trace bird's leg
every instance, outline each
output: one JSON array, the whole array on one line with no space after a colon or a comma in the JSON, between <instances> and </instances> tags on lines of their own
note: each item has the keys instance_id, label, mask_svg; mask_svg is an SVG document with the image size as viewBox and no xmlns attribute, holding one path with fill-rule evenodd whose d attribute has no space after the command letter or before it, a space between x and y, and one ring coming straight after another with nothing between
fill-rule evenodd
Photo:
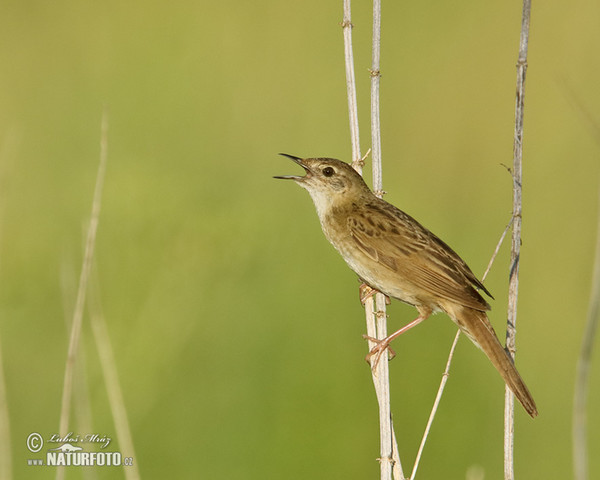
<instances>
[{"instance_id":1,"label":"bird's leg","mask_svg":"<svg viewBox=\"0 0 600 480\"><path fill-rule=\"evenodd\" d=\"M377 344L373 347L365 359L371 366L374 369L377 365L383 353L386 349L390 351L391 355L390 359L394 357L395 353L389 348L390 343L396 338L428 318L431 313L431 309L419 308L420 315L414 320L395 332L383 339L377 339L364 334L362 337ZM375 361L371 362L372 355L376 356Z\"/></svg>"},{"instance_id":2,"label":"bird's leg","mask_svg":"<svg viewBox=\"0 0 600 480\"><path fill-rule=\"evenodd\" d=\"M364 307L366 300L370 297L382 292L377 291L379 290L374 289L365 283L363 282L359 287L359 297L361 303ZM385 297L386 305L389 305L391 302L390 298L386 294Z\"/></svg>"}]
</instances>

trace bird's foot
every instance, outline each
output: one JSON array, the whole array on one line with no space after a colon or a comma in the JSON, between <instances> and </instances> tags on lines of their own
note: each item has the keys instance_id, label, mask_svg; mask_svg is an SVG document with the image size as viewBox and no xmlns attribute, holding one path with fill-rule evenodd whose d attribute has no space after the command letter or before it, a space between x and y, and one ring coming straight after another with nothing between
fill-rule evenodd
<instances>
[{"instance_id":1,"label":"bird's foot","mask_svg":"<svg viewBox=\"0 0 600 480\"><path fill-rule=\"evenodd\" d=\"M393 338L387 337L383 339L379 339L369 336L365 334L363 338L376 344L370 351L365 358L366 362L370 364L372 369L376 368L383 354L387 350L389 355L388 360L392 360L396 354L389 346L390 343Z\"/></svg>"},{"instance_id":2,"label":"bird's foot","mask_svg":"<svg viewBox=\"0 0 600 480\"><path fill-rule=\"evenodd\" d=\"M381 292L371 287L365 283L362 283L359 287L359 295L360 301L363 306L365 305L367 299ZM389 305L391 302L391 298L384 294L386 305Z\"/></svg>"},{"instance_id":3,"label":"bird's foot","mask_svg":"<svg viewBox=\"0 0 600 480\"><path fill-rule=\"evenodd\" d=\"M394 358L395 354L389 346L392 341L399 336L425 320L431 313L431 309L422 307L419 308L420 315L414 320L392 334L382 339L373 338L367 335L363 335L364 338L377 344L373 347L367 356L366 361L371 365L372 369L375 369L383 353L387 349L390 353L390 360ZM371 362L372 356L375 356L375 361Z\"/></svg>"}]
</instances>

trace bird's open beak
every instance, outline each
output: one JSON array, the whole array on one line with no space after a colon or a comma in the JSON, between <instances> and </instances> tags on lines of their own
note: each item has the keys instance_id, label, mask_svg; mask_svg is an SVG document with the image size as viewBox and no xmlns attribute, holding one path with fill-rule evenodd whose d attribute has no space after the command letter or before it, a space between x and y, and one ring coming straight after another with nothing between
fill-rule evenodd
<instances>
[{"instance_id":1,"label":"bird's open beak","mask_svg":"<svg viewBox=\"0 0 600 480\"><path fill-rule=\"evenodd\" d=\"M307 174L310 174L309 170L303 162L302 158L287 154L283 153L280 153L280 155L284 156L290 159L302 167L303 167ZM301 180L305 178L305 176L299 176L287 175L285 176L275 176L272 178L280 179L284 179Z\"/></svg>"}]
</instances>

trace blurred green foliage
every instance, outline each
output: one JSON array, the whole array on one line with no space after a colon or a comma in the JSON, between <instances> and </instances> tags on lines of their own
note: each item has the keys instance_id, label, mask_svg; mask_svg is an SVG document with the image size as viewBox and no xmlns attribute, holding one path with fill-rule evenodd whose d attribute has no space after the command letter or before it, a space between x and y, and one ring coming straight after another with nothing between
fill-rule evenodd
<instances>
[{"instance_id":1,"label":"blurred green foliage","mask_svg":"<svg viewBox=\"0 0 600 480\"><path fill-rule=\"evenodd\" d=\"M95 260L96 274L143 478L377 478L378 435L376 403L365 356L363 315L357 297L357 281L322 236L309 196L292 184L272 180L270 176L297 172L297 167L276 155L280 151L302 156L330 156L348 160L350 152L341 31L342 2L301 2L19 1L0 4L0 336L10 416L14 478L54 478L54 469L27 467L25 441L29 432L56 433L70 323L99 154L100 117L104 105L109 111L109 159ZM524 213L518 332L518 366L538 402L540 417L532 421L518 406L516 432L516 470L521 478L559 478L571 472L571 412L575 366L589 294L598 197L600 120L599 2L582 0L573 4L553 1L533 4L525 106ZM381 99L385 198L410 213L448 242L481 274L511 213L511 178L503 166L511 163L516 60L521 12L520 2L425 2L384 3ZM488 479L502 479L503 382L481 354L463 338L420 469L422 478L464 478L468 469L480 465ZM395 343L397 358L391 363L392 408L405 469L410 470L455 330L451 322L440 314ZM352 17L363 151L369 147L370 4L355 3ZM116 437L95 347L87 321L83 333L82 357L95 432ZM492 319L501 337L505 315L508 262L507 243L487 280L494 296ZM414 310L396 302L390 309L390 330L413 319ZM589 409L590 453L600 449L600 418L597 409ZM589 399L590 406L600 403L597 354ZM98 478L123 478L121 470L97 469ZM591 455L591 475L600 473L600 457ZM81 478L81 472L70 469L66 478ZM596 120L594 129L579 105ZM72 431L81 429L73 413Z\"/></svg>"}]
</instances>

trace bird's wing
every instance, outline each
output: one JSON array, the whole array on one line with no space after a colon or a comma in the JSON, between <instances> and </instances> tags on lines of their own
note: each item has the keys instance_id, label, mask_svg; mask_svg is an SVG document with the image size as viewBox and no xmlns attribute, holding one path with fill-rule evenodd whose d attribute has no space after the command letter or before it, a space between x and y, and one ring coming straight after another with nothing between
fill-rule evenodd
<instances>
[{"instance_id":1,"label":"bird's wing","mask_svg":"<svg viewBox=\"0 0 600 480\"><path fill-rule=\"evenodd\" d=\"M491 296L465 263L450 247L407 214L387 203L383 202L369 205L364 210L355 211L348 216L347 223L350 235L356 245L363 253L383 266L397 273L406 282L412 283L416 289L422 289L434 296L455 302L461 305L479 310L489 310L489 305L473 287L481 289Z\"/></svg>"}]
</instances>

